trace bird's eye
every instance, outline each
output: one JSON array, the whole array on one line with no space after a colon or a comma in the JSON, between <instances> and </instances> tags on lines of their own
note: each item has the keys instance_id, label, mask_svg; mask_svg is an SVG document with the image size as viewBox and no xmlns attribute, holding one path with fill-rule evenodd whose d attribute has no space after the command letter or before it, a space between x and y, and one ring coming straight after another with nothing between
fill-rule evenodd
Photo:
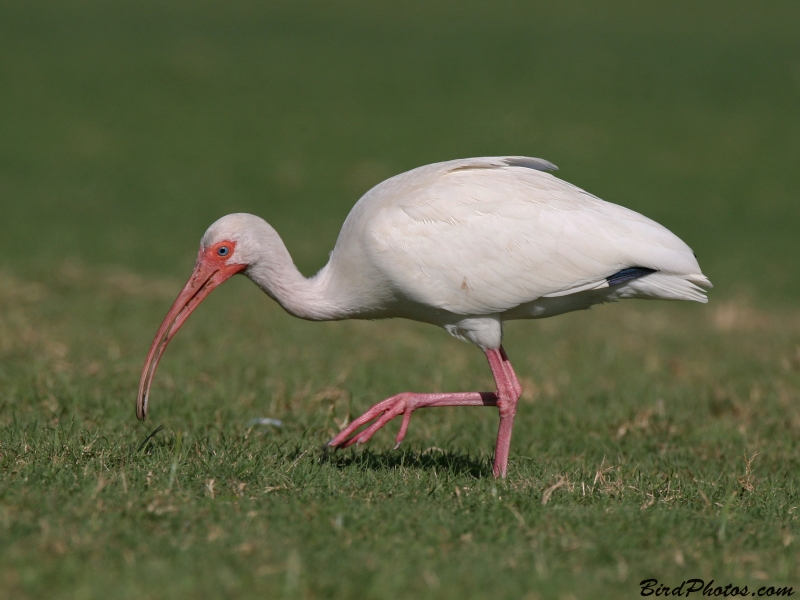
<instances>
[{"instance_id":1,"label":"bird's eye","mask_svg":"<svg viewBox=\"0 0 800 600\"><path fill-rule=\"evenodd\" d=\"M223 257L228 255L230 251L229 247L227 246L222 246L218 248L217 253L219 256Z\"/></svg>"}]
</instances>

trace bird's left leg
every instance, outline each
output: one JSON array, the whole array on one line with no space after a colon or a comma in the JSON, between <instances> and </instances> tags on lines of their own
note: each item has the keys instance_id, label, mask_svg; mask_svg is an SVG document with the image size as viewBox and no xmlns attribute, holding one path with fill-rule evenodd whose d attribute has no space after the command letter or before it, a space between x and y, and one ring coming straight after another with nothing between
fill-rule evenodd
<instances>
[{"instance_id":1,"label":"bird's left leg","mask_svg":"<svg viewBox=\"0 0 800 600\"><path fill-rule=\"evenodd\" d=\"M517 397L520 397L522 393L522 388L508 357L504 349L501 344L499 349L500 355L502 359L504 367L513 387L513 391L516 393Z\"/></svg>"},{"instance_id":2,"label":"bird's left leg","mask_svg":"<svg viewBox=\"0 0 800 600\"><path fill-rule=\"evenodd\" d=\"M498 399L497 403L500 419L494 457L493 474L496 478L500 477L505 478L507 473L507 466L514 420L518 400L521 395L521 386L502 346L498 349L494 350L489 349L485 351L491 369L497 385L497 393Z\"/></svg>"}]
</instances>

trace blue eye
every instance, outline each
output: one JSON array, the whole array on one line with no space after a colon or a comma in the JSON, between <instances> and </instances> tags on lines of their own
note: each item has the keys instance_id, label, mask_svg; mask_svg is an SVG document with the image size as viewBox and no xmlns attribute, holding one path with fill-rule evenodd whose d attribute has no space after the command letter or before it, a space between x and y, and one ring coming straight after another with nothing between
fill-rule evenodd
<instances>
[{"instance_id":1,"label":"blue eye","mask_svg":"<svg viewBox=\"0 0 800 600\"><path fill-rule=\"evenodd\" d=\"M228 255L230 251L228 247L226 246L222 246L218 248L217 253L218 255L223 257Z\"/></svg>"}]
</instances>

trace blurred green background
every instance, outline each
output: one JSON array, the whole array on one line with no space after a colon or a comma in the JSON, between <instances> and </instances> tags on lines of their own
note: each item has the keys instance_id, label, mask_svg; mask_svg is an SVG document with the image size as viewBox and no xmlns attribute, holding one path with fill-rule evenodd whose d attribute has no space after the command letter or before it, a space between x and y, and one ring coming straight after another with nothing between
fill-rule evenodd
<instances>
[{"instance_id":1,"label":"blurred green background","mask_svg":"<svg viewBox=\"0 0 800 600\"><path fill-rule=\"evenodd\" d=\"M694 248L721 296L743 290L765 301L791 301L800 297L800 262L796 248L800 214L796 191L800 180L800 13L795 2L557 2L163 2L4 2L0 6L0 249L5 267L20 271L74 256L90 264L122 265L141 273L187 274L201 234L214 219L228 212L245 211L261 214L281 232L302 270L309 273L322 266L350 207L365 190L385 177L429 162L479 155L520 154L547 158L561 167L560 176L604 198L638 210L670 227Z\"/></svg>"}]
</instances>

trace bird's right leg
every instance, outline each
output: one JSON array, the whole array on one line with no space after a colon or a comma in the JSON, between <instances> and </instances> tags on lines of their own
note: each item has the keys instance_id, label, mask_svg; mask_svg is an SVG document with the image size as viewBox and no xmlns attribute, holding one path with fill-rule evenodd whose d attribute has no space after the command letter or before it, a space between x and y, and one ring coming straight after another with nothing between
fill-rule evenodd
<instances>
[{"instance_id":1,"label":"bird's right leg","mask_svg":"<svg viewBox=\"0 0 800 600\"><path fill-rule=\"evenodd\" d=\"M438 394L402 393L387 399L375 405L349 425L329 442L328 446L344 448L357 443L365 443L380 429L390 421L402 414L403 420L396 438L395 449L401 443L406 434L412 413L418 408L444 406L498 406L500 420L494 458L493 473L495 477L505 477L506 473L511 437L517 402L521 394L521 387L513 368L502 346L497 349L487 349L485 352L497 386L497 392L442 393ZM356 432L359 428L374 420L376 421L361 432Z\"/></svg>"},{"instance_id":2,"label":"bird's right leg","mask_svg":"<svg viewBox=\"0 0 800 600\"><path fill-rule=\"evenodd\" d=\"M404 392L376 404L365 413L352 422L327 444L330 446L344 448L356 443L366 443L380 429L390 421L402 414L403 420L399 431L397 435L395 448L399 446L405 437L412 413L418 408L452 406L497 406L498 397L496 393L486 392L444 393L430 394ZM373 420L377 419L372 425L360 432L355 433L357 429Z\"/></svg>"}]
</instances>

